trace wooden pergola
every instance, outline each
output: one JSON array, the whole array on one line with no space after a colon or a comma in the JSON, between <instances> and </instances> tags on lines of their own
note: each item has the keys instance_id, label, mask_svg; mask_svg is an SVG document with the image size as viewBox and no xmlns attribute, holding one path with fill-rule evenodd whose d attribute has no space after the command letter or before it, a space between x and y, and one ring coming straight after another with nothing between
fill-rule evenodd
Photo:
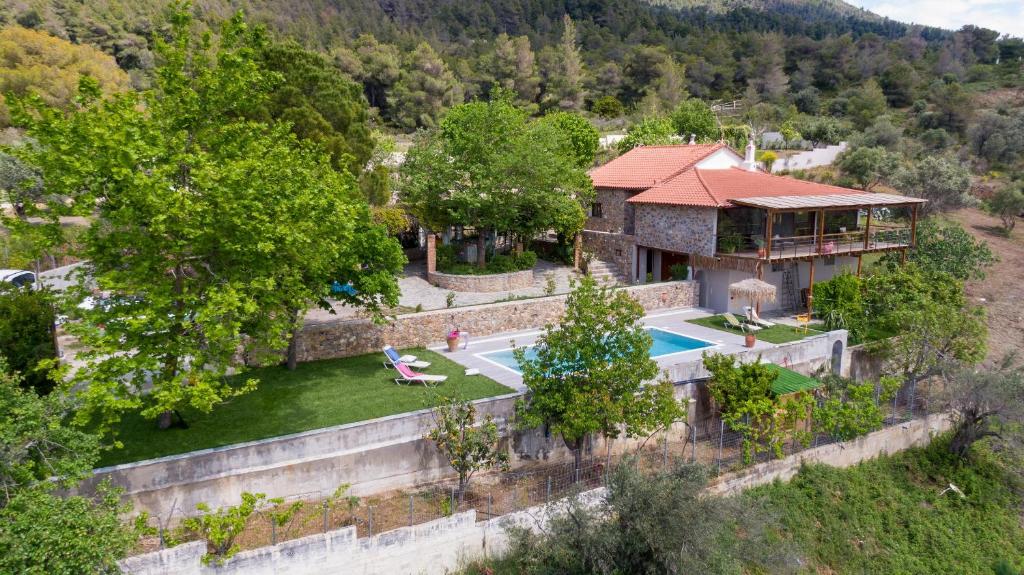
<instances>
[{"instance_id":1,"label":"wooden pergola","mask_svg":"<svg viewBox=\"0 0 1024 575\"><path fill-rule=\"evenodd\" d=\"M863 253L901 250L901 260L905 261L907 250L916 245L916 231L919 207L927 200L891 194L873 193L850 193L842 194L799 196L767 196L730 200L733 205L766 210L766 221L764 255L757 254L753 257L758 260L757 277L763 279L763 263L784 260L801 260L809 262L809 281L807 301L807 315L811 314L813 307L813 292L815 268L815 259L823 256L854 255L858 258L857 275L861 274ZM891 232L893 228L873 228L872 213L875 208L910 207L910 222L905 241L887 242L872 241L877 231ZM799 237L780 239L773 238L772 227L776 214L788 212L813 212L815 216L815 233L813 237ZM866 210L867 218L863 230L828 235L824 234L826 212L855 210ZM751 256L736 255L735 258L750 259ZM783 241L792 242L784 246L778 245Z\"/></svg>"}]
</instances>

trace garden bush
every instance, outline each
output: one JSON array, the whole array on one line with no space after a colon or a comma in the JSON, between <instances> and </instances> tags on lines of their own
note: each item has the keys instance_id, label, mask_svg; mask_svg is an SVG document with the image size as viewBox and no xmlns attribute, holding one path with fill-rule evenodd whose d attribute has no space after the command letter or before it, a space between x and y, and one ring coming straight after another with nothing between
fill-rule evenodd
<instances>
[{"instance_id":1,"label":"garden bush","mask_svg":"<svg viewBox=\"0 0 1024 575\"><path fill-rule=\"evenodd\" d=\"M40 361L54 359L56 355L53 330L54 322L54 313L49 293L42 291L37 291L26 288L0 287L0 354L7 358L8 365L12 370L22 374L22 385L27 388L31 388L40 394L47 394L53 387L53 382L49 377L45 369L38 369Z\"/></svg>"}]
</instances>

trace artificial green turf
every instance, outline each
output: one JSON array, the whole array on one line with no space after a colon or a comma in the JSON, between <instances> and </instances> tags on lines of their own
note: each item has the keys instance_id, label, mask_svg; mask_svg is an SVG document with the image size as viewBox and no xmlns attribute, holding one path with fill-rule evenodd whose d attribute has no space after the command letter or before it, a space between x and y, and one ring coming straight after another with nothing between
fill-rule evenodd
<instances>
[{"instance_id":1,"label":"artificial green turf","mask_svg":"<svg viewBox=\"0 0 1024 575\"><path fill-rule=\"evenodd\" d=\"M805 329L779 324L769 328L763 328L756 332L756 337L760 340L771 343L780 344L799 340L820 333L812 329L805 332ZM691 323L738 335L743 335L738 329L727 327L727 323L722 314L688 320Z\"/></svg>"},{"instance_id":2,"label":"artificial green turf","mask_svg":"<svg viewBox=\"0 0 1024 575\"><path fill-rule=\"evenodd\" d=\"M432 366L418 371L449 376L447 381L431 389L419 384L398 386L393 381L396 371L382 367L383 353L375 353L356 357L303 363L293 372L279 366L250 370L240 377L259 379L257 390L217 406L209 415L187 410L182 413L188 424L189 429L158 430L153 420L146 420L134 413L126 415L117 430L124 448L105 452L99 465L111 465L260 439L364 420L431 407L439 395L455 395L469 400L506 394L512 390L482 375L465 376L463 367L434 352L419 348L401 351L431 362Z\"/></svg>"}]
</instances>

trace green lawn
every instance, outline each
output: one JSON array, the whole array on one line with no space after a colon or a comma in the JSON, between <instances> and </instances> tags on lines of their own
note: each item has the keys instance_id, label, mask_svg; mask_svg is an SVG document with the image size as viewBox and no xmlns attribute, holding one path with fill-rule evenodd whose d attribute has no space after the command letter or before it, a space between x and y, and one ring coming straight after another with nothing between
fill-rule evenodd
<instances>
[{"instance_id":1,"label":"green lawn","mask_svg":"<svg viewBox=\"0 0 1024 575\"><path fill-rule=\"evenodd\" d=\"M427 408L438 395L446 394L475 399L511 393L510 389L482 375L465 376L463 367L436 353L421 348L402 351L416 355L433 364L422 372L449 375L449 380L431 389L419 385L399 386L392 379L395 372L382 366L383 354L377 353L358 357L303 363L293 373L280 366L257 369L245 373L243 377L256 377L260 382L257 390L219 405L209 414L183 411L189 429L158 430L154 422L133 414L126 415L118 431L125 448L104 453L100 465L111 465L288 434Z\"/></svg>"},{"instance_id":2,"label":"green lawn","mask_svg":"<svg viewBox=\"0 0 1024 575\"><path fill-rule=\"evenodd\" d=\"M763 328L755 333L758 339L769 343L780 344L799 340L819 333L812 328L805 332L803 328L798 328L780 324L767 328ZM738 335L742 335L740 331L734 328L726 327L726 321L722 315L715 315L686 321L691 323Z\"/></svg>"}]
</instances>

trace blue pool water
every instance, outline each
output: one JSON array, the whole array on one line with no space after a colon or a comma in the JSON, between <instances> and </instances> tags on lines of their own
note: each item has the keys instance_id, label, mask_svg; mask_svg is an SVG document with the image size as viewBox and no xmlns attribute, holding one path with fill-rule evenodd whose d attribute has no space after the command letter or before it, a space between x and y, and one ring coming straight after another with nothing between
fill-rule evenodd
<instances>
[{"instance_id":1,"label":"blue pool water","mask_svg":"<svg viewBox=\"0 0 1024 575\"><path fill-rule=\"evenodd\" d=\"M650 327L645 330L652 336L653 344L649 354L651 358L657 358L666 355L709 347L715 344L709 342L692 338L660 329ZM482 357L520 373L519 365L514 356L512 350L503 350L479 354ZM525 356L528 361L536 358L535 349L531 346L526 348Z\"/></svg>"}]
</instances>

